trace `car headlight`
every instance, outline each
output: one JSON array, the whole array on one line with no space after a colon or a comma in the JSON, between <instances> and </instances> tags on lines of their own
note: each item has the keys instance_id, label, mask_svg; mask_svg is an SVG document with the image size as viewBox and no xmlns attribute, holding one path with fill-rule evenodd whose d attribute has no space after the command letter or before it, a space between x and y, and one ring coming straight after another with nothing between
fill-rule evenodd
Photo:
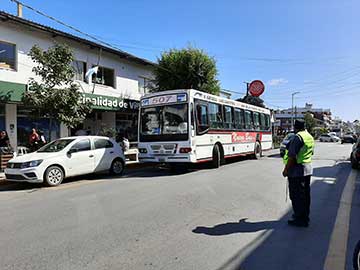
<instances>
[{"instance_id":1,"label":"car headlight","mask_svg":"<svg viewBox=\"0 0 360 270\"><path fill-rule=\"evenodd\" d=\"M35 167L39 166L42 162L44 160L34 160L32 161L23 163L21 166L21 168L26 168Z\"/></svg>"}]
</instances>

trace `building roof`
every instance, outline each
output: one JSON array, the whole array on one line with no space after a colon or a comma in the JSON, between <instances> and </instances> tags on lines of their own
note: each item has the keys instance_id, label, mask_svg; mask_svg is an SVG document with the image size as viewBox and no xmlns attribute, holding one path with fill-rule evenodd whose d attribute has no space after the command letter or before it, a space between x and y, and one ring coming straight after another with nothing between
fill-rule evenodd
<instances>
[{"instance_id":1,"label":"building roof","mask_svg":"<svg viewBox=\"0 0 360 270\"><path fill-rule=\"evenodd\" d=\"M133 55L123 51L119 49L112 48L95 42L90 40L73 35L63 31L58 30L54 28L37 23L26 19L15 16L3 11L0 11L0 20L4 22L9 21L22 25L24 25L39 31L49 33L54 36L60 36L89 46L91 47L100 48L104 51L117 55L121 58L143 65L148 65L155 66L156 64L150 61Z\"/></svg>"}]
</instances>

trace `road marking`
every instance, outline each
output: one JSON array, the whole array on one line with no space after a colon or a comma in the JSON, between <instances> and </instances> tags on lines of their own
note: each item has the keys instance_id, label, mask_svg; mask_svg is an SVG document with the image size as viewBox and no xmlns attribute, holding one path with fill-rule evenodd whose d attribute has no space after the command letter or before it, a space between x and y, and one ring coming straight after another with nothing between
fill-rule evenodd
<instances>
[{"instance_id":1,"label":"road marking","mask_svg":"<svg viewBox=\"0 0 360 270\"><path fill-rule=\"evenodd\" d=\"M358 172L354 170L352 170L348 178L342 194L338 210L334 227L330 240L330 242L324 268L326 270L334 270L345 269L347 250L347 245L350 219L352 199L355 188L355 184Z\"/></svg>"}]
</instances>

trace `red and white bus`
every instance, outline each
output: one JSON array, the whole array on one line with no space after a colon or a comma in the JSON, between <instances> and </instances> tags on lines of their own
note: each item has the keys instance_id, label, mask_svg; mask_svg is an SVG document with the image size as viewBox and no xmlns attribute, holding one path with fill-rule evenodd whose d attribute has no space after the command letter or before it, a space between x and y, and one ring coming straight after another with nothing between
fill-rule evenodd
<instances>
[{"instance_id":1,"label":"red and white bus","mask_svg":"<svg viewBox=\"0 0 360 270\"><path fill-rule=\"evenodd\" d=\"M171 163L187 163L212 162L214 167L218 167L225 162L226 158L249 154L257 158L261 156L263 151L271 149L272 145L272 137L270 119L270 110L191 89L189 90L177 90L165 91L147 95L142 98L140 103L139 140L139 162Z\"/></svg>"}]
</instances>

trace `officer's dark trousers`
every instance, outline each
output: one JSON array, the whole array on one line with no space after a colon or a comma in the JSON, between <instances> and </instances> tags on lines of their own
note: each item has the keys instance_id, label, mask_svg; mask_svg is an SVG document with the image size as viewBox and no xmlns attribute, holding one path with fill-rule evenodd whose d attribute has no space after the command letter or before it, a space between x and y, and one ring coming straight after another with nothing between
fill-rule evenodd
<instances>
[{"instance_id":1,"label":"officer's dark trousers","mask_svg":"<svg viewBox=\"0 0 360 270\"><path fill-rule=\"evenodd\" d=\"M296 219L308 222L309 221L310 207L310 182L311 176L306 176L302 177L288 177L289 185L289 192L292 203L294 214Z\"/></svg>"}]
</instances>

